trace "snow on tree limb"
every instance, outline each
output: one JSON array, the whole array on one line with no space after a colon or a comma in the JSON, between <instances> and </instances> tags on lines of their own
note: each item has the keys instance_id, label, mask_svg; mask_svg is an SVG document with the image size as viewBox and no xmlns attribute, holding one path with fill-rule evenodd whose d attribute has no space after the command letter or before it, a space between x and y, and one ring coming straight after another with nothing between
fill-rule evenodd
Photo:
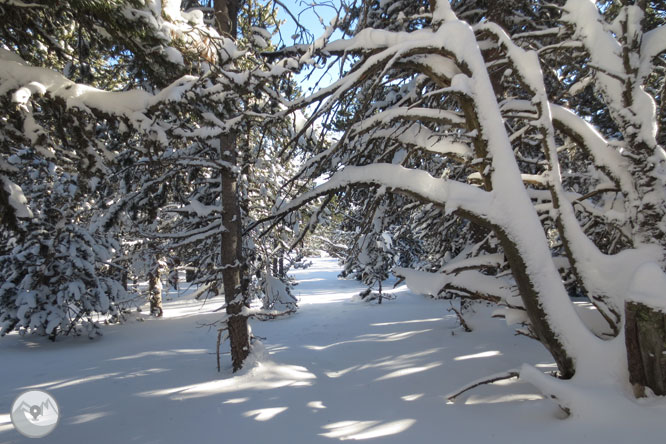
<instances>
[{"instance_id":1,"label":"snow on tree limb","mask_svg":"<svg viewBox=\"0 0 666 444\"><path fill-rule=\"evenodd\" d=\"M654 59L666 51L666 26L660 26L643 34L641 43L640 54L641 54L640 67L637 76L638 81L642 84L645 79L652 71L654 64Z\"/></svg>"},{"instance_id":2,"label":"snow on tree limb","mask_svg":"<svg viewBox=\"0 0 666 444\"><path fill-rule=\"evenodd\" d=\"M639 198L631 176L627 171L628 163L604 138L594 127L572 111L562 106L550 103L553 120L553 125L575 140L580 141L580 146L593 157L595 164L601 168L616 184L628 198L634 200Z\"/></svg>"},{"instance_id":3,"label":"snow on tree limb","mask_svg":"<svg viewBox=\"0 0 666 444\"><path fill-rule=\"evenodd\" d=\"M580 38L589 53L592 64L597 70L595 87L602 93L614 119L618 121L625 136L639 144L643 143L650 149L659 149L656 141L657 123L655 118L656 106L654 100L644 89L642 83L644 71L637 77L637 72L650 64L655 55L663 49L663 45L654 44L649 34L644 48L648 54L638 54L640 39L643 35L640 24L642 12L638 6L632 5L623 8L617 21L620 27L615 30L618 40L614 37L602 17L593 0L568 0L564 8L566 12L561 19L574 26L576 37ZM660 31L651 36L664 36L664 32ZM636 56L628 56L631 52Z\"/></svg>"},{"instance_id":4,"label":"snow on tree limb","mask_svg":"<svg viewBox=\"0 0 666 444\"><path fill-rule=\"evenodd\" d=\"M401 166L392 164L373 164L365 166L348 166L333 175L328 181L321 185L278 208L276 214L285 214L290 211L317 197L339 190L351 185L374 185L400 193L404 193L417 199L446 207L449 212L460 210L475 216L480 219L492 222L497 219L499 214L492 194L470 185L444 179L436 178L424 171L405 168Z\"/></svg>"},{"instance_id":5,"label":"snow on tree limb","mask_svg":"<svg viewBox=\"0 0 666 444\"><path fill-rule=\"evenodd\" d=\"M398 107L382 111L354 125L350 128L352 136L369 130L373 127L384 124L387 124L397 120L418 121L461 126L465 121L463 117L456 113L445 110L415 107Z\"/></svg>"},{"instance_id":6,"label":"snow on tree limb","mask_svg":"<svg viewBox=\"0 0 666 444\"><path fill-rule=\"evenodd\" d=\"M114 92L106 91L73 82L61 74L49 69L29 66L12 60L3 60L0 66L0 77L3 81L0 87L0 94L25 88L26 95L32 91L27 89L25 85L35 85L36 91L42 94L46 94L63 99L69 108L78 108L85 111L96 110L110 115L123 116L143 126L148 125L149 119L141 113L161 102L175 101L180 100L185 92L192 88L198 78L187 74L156 94L151 94L141 90ZM21 103L28 101L29 97L21 98ZM15 101L19 100L18 96Z\"/></svg>"},{"instance_id":7,"label":"snow on tree limb","mask_svg":"<svg viewBox=\"0 0 666 444\"><path fill-rule=\"evenodd\" d=\"M484 274L476 270L463 270L456 272L444 270L434 273L398 267L393 270L396 276L403 277L408 288L415 293L425 294L437 297L447 291L453 291L454 293L467 295L471 298L476 298L495 302L510 299L512 295L511 288L504 280L490 275Z\"/></svg>"}]
</instances>

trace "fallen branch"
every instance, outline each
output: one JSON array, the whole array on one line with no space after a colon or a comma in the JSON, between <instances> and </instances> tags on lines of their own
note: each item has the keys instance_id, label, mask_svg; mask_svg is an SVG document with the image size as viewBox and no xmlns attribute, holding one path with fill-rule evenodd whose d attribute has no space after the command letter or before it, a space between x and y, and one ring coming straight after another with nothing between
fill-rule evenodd
<instances>
[{"instance_id":1,"label":"fallen branch","mask_svg":"<svg viewBox=\"0 0 666 444\"><path fill-rule=\"evenodd\" d=\"M515 369L509 371L497 374L477 380L465 386L458 391L452 394L448 394L446 397L450 402L454 402L457 397L466 392L481 385L490 384L498 381L510 379L519 377L519 371Z\"/></svg>"},{"instance_id":2,"label":"fallen branch","mask_svg":"<svg viewBox=\"0 0 666 444\"><path fill-rule=\"evenodd\" d=\"M447 310L449 311L453 311L457 316L459 321L465 332L471 332L473 331L466 322L462 315L462 313L458 310L451 304L451 307Z\"/></svg>"},{"instance_id":3,"label":"fallen branch","mask_svg":"<svg viewBox=\"0 0 666 444\"><path fill-rule=\"evenodd\" d=\"M275 319L279 317L286 316L294 313L298 310L296 307L281 311L275 310L269 310L271 311L265 310L261 311L248 316L249 317L253 317L261 321L271 320Z\"/></svg>"}]
</instances>

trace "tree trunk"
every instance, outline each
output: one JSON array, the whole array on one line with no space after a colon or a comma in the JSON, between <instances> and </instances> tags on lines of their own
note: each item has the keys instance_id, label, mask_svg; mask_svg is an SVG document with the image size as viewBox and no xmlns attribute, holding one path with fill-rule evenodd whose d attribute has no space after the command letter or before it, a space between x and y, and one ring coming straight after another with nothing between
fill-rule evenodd
<instances>
[{"instance_id":1,"label":"tree trunk","mask_svg":"<svg viewBox=\"0 0 666 444\"><path fill-rule=\"evenodd\" d=\"M151 271L148 275L149 293L150 309L150 313L160 318L163 314L162 301L162 289L160 280L160 276L159 263L152 272Z\"/></svg>"},{"instance_id":2,"label":"tree trunk","mask_svg":"<svg viewBox=\"0 0 666 444\"><path fill-rule=\"evenodd\" d=\"M378 281L378 304L381 304L382 302L382 282L380 278Z\"/></svg>"},{"instance_id":3,"label":"tree trunk","mask_svg":"<svg viewBox=\"0 0 666 444\"><path fill-rule=\"evenodd\" d=\"M657 395L666 395L666 314L665 314L639 302L626 302L625 307L626 320L625 325L625 337L630 380L634 388L634 392L637 397L645 396L645 387L649 388Z\"/></svg>"},{"instance_id":4,"label":"tree trunk","mask_svg":"<svg viewBox=\"0 0 666 444\"><path fill-rule=\"evenodd\" d=\"M527 271L527 266L515 243L511 241L505 232L496 227L495 231L501 244L520 293L523 302L530 321L531 327L538 338L548 350L555 360L562 379L571 379L575 373L575 364L568 352L549 324L547 315L539 300L540 296L530 275Z\"/></svg>"},{"instance_id":5,"label":"tree trunk","mask_svg":"<svg viewBox=\"0 0 666 444\"><path fill-rule=\"evenodd\" d=\"M189 283L193 282L195 278L195 272L193 269L189 268L186 269L186 274L185 279L186 277L186 282Z\"/></svg>"},{"instance_id":6,"label":"tree trunk","mask_svg":"<svg viewBox=\"0 0 666 444\"><path fill-rule=\"evenodd\" d=\"M241 314L246 298L244 280L242 276L244 269L244 261L242 247L242 225L239 201L237 190L237 181L236 172L229 168L222 168L221 173L221 185L222 223L226 230L221 233L221 254L222 276L226 306L226 311L228 315L227 325L231 349L232 366L234 372L240 369L249 353L250 348L247 317ZM239 8L238 0L215 0L214 8L218 31L226 37L236 38L237 16ZM236 134L232 133L220 135L220 145L219 150L220 160L229 165L236 166L238 162L238 156L236 140Z\"/></svg>"},{"instance_id":7,"label":"tree trunk","mask_svg":"<svg viewBox=\"0 0 666 444\"><path fill-rule=\"evenodd\" d=\"M233 367L234 371L240 369L249 352L249 337L247 323L247 317L240 314L243 308L246 297L245 296L242 274L244 260L242 250L242 236L241 215L237 191L237 179L235 173L228 169L224 169L221 173L222 225L227 229L221 234L221 254L222 276L228 320L228 329ZM237 160L234 134L220 137L221 159L235 166Z\"/></svg>"},{"instance_id":8,"label":"tree trunk","mask_svg":"<svg viewBox=\"0 0 666 444\"><path fill-rule=\"evenodd\" d=\"M531 276L527 271L527 265L516 243L504 230L497 226L491 226L499 240L517 285L534 333L555 359L561 379L571 379L575 373L575 363L560 339L551 327L546 313L540 301L541 295ZM469 131L483 132L476 110L476 103L469 99L464 99L460 101L467 123L467 127ZM474 145L476 158L485 158L489 157L488 147L485 141L480 138L474 138ZM484 188L488 191L493 190L492 181L490 175L482 173ZM465 217L474 222L476 218L469 215ZM485 169L490 163L483 163ZM483 226L483 221L476 222Z\"/></svg>"}]
</instances>

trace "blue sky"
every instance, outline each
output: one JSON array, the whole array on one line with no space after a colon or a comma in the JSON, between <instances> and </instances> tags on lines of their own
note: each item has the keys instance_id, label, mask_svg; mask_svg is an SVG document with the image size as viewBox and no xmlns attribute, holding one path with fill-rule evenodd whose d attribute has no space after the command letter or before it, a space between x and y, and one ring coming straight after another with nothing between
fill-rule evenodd
<instances>
[{"instance_id":1,"label":"blue sky","mask_svg":"<svg viewBox=\"0 0 666 444\"><path fill-rule=\"evenodd\" d=\"M315 37L319 36L323 31L325 25L328 25L335 15L336 10L339 6L339 0L317 1L318 2L299 0L280 0L290 11L295 16L299 19L300 24L310 32ZM292 18L279 5L279 18L286 20L282 32L285 39L289 39L296 31L296 27ZM320 17L325 24L323 26L320 21Z\"/></svg>"},{"instance_id":2,"label":"blue sky","mask_svg":"<svg viewBox=\"0 0 666 444\"><path fill-rule=\"evenodd\" d=\"M310 34L307 38L309 42L318 37L322 34L325 28L335 16L341 0L318 1L316 2L300 0L280 0L290 11L293 15L297 17L301 26L307 29ZM292 17L283 10L285 9L278 5L279 11L279 18L286 21L281 30L282 38L286 41L282 42L287 46L292 44L292 37L296 32L297 28ZM307 88L314 86L317 76L309 80L302 74L295 77L305 92L307 92ZM330 74L327 74L323 80L323 85L331 83L337 79L338 70L331 70ZM279 36L275 36L274 41L278 43Z\"/></svg>"}]
</instances>

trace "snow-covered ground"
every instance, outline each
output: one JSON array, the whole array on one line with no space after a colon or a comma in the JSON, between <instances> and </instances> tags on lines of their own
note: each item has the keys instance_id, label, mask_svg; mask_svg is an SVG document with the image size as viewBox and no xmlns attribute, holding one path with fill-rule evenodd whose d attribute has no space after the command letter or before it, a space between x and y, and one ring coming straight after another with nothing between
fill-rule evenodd
<instances>
[{"instance_id":1,"label":"snow-covered ground","mask_svg":"<svg viewBox=\"0 0 666 444\"><path fill-rule=\"evenodd\" d=\"M62 418L54 432L42 440L49 443L281 443L308 444L350 439L411 444L441 442L482 443L622 443L626 442L663 443L663 422L637 408L623 414L615 410L595 422L566 419L552 401L544 399L529 385L513 381L482 386L462 395L454 404L448 403L445 395L478 378L518 367L525 361L545 370L555 368L550 357L537 342L513 334L502 320L487 321L487 312L468 318L476 331L464 334L446 303L410 293L400 286L396 291L397 299L371 305L351 299L361 288L357 282L337 279L338 267L333 259L315 259L312 267L292 273L300 284L294 289L300 300L300 311L292 317L266 322L253 321L253 333L265 339L255 347L253 359L240 374L231 375L229 356L225 355L221 374L215 369L215 330L201 325L218 319L221 300L211 300L205 305L184 295L165 301L165 317L107 327L100 339L68 338L53 344L44 339L11 335L0 340L0 443L29 442L14 430L8 413L12 402L22 391L35 387L49 391L58 401Z\"/></svg>"}]
</instances>

